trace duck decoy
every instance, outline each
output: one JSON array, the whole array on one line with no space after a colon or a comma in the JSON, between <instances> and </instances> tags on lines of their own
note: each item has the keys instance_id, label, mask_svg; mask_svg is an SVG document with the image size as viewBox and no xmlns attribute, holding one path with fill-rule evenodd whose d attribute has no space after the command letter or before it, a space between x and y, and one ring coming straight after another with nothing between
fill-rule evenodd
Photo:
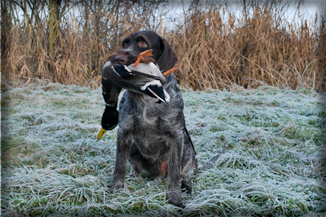
<instances>
[{"instance_id":1,"label":"duck decoy","mask_svg":"<svg viewBox=\"0 0 326 217\"><path fill-rule=\"evenodd\" d=\"M165 76L166 76L176 69L175 67L163 73L159 70L159 66L155 62L155 61L152 57L152 50L146 50L139 55L135 63L128 65L116 65L111 63L111 61L106 62L103 68L102 73L102 79L116 84L117 85L122 88L124 88L136 93L145 94L151 97L157 98L161 102L168 103L170 99L169 94L164 90L163 86L166 82ZM98 135L97 139L100 140L106 131L114 129L118 123L118 117L119 115L117 109L109 105L107 105L102 117L101 123L102 127Z\"/></svg>"},{"instance_id":2,"label":"duck decoy","mask_svg":"<svg viewBox=\"0 0 326 217\"><path fill-rule=\"evenodd\" d=\"M158 99L162 102L169 102L170 97L163 87L166 82L165 76L178 68L173 68L163 73L159 70L159 66L155 62L155 61L152 57L152 50L146 50L139 55L135 63L128 65L117 65L113 64L109 61L105 64L103 68L102 75L103 79L108 80L116 84L121 87L129 90L133 92L144 94Z\"/></svg>"}]
</instances>

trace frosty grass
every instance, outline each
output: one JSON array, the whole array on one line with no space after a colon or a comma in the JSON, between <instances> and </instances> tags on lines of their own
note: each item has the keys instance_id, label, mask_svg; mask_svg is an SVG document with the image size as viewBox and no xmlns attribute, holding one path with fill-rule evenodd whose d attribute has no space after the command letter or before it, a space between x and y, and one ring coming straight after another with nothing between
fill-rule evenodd
<instances>
[{"instance_id":1,"label":"frosty grass","mask_svg":"<svg viewBox=\"0 0 326 217\"><path fill-rule=\"evenodd\" d=\"M111 180L115 161L116 139L117 129L107 132L100 142L96 140L104 105L100 88L95 90L73 85L49 84L43 82L9 90L2 93L2 111L9 114L1 117L4 140L8 144L2 147L7 159L1 166L8 169L2 184L8 184L1 191L6 200L2 201L3 216L173 216L317 216L317 213L326 212L326 189L318 169L320 162L319 157L326 139L324 137L326 121L325 104L325 94L319 94L310 89L284 90L272 87L263 87L253 90L246 90L239 88L233 91L221 91L217 90L195 91L183 89L186 123L196 148L199 167L199 174L193 176L193 194L182 193L187 208L183 210L165 203L166 180L160 181L143 175L127 176L124 189L111 195L108 191L108 186ZM128 174L132 171L128 165Z\"/></svg>"}]
</instances>

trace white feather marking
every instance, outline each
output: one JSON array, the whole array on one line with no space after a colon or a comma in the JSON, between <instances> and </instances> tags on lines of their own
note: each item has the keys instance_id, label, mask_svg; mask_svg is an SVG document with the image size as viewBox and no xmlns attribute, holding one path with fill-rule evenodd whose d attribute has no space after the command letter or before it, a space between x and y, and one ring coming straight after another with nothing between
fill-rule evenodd
<instances>
[{"instance_id":1,"label":"white feather marking","mask_svg":"<svg viewBox=\"0 0 326 217\"><path fill-rule=\"evenodd\" d=\"M170 95L164 90L165 101L168 102L170 101Z\"/></svg>"},{"instance_id":2,"label":"white feather marking","mask_svg":"<svg viewBox=\"0 0 326 217\"><path fill-rule=\"evenodd\" d=\"M165 103L165 101L160 97L152 90L149 88L147 89L157 98L161 101Z\"/></svg>"},{"instance_id":3,"label":"white feather marking","mask_svg":"<svg viewBox=\"0 0 326 217\"><path fill-rule=\"evenodd\" d=\"M128 72L131 72L133 70L129 69L125 64L124 67Z\"/></svg>"},{"instance_id":4,"label":"white feather marking","mask_svg":"<svg viewBox=\"0 0 326 217\"><path fill-rule=\"evenodd\" d=\"M111 65L112 65L111 61L108 61L104 64L103 69L103 70L107 67Z\"/></svg>"},{"instance_id":5,"label":"white feather marking","mask_svg":"<svg viewBox=\"0 0 326 217\"><path fill-rule=\"evenodd\" d=\"M162 86L160 82L161 81L156 80L152 80L154 81L148 82L144 85L139 88L143 91L145 91L148 86L153 85ZM170 96L163 88L164 93L165 101L162 99L149 88L147 89L155 96L159 99L164 102L169 102L170 100Z\"/></svg>"},{"instance_id":6,"label":"white feather marking","mask_svg":"<svg viewBox=\"0 0 326 217\"><path fill-rule=\"evenodd\" d=\"M144 85L140 87L142 91L146 90L147 87L151 85L153 85L162 86L160 82L161 81L155 80L148 82Z\"/></svg>"}]
</instances>

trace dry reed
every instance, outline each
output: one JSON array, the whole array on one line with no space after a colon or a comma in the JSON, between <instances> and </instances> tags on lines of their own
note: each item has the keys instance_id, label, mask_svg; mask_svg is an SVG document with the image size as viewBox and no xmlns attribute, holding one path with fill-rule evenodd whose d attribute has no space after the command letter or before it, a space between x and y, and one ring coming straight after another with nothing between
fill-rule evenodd
<instances>
[{"instance_id":1,"label":"dry reed","mask_svg":"<svg viewBox=\"0 0 326 217\"><path fill-rule=\"evenodd\" d=\"M201 89L209 87L216 88L230 88L234 84L245 87L256 87L262 84L294 89L301 87L319 89L325 89L325 68L318 66L319 61L325 61L325 55L317 52L323 48L317 43L323 41L320 37L325 37L309 30L307 23L302 21L301 26L297 27L293 24L287 24L288 30L281 24L281 17L277 17L272 8L265 4L263 8L255 7L253 16L249 18L243 17L236 26L235 23L235 17L231 14L228 24L223 23L219 8L213 6L206 11L197 11L188 15L187 20L182 29L172 36L172 40L180 59L179 63L180 71L177 75L182 85L191 87L195 89ZM317 26L317 18L314 25Z\"/></svg>"},{"instance_id":2,"label":"dry reed","mask_svg":"<svg viewBox=\"0 0 326 217\"><path fill-rule=\"evenodd\" d=\"M20 27L19 25L13 26L10 32L11 41L7 69L8 73L4 73L7 80L12 81L37 78L49 80L66 84L76 84L96 88L100 86L101 67L109 54L117 50L121 38L135 31L146 29L156 30L172 44L179 58L177 65L180 69L174 73L182 86L200 90L207 88L231 88L235 85L247 88L254 88L261 85L270 85L285 88L297 89L303 87L326 91L325 80L325 44L324 23L318 28L318 17L309 29L306 21L302 20L300 25L286 22L282 17L282 13L267 4L262 7L255 7L253 16L243 16L238 21L231 12L227 23L223 22L223 11L227 8L221 8L214 5L204 10L197 10L187 11L184 23L173 31L162 28L162 17L158 27L154 28L143 21L149 17L148 13L141 13L130 7L128 15L119 17L103 10L98 13L89 13L89 26L84 27L76 17L63 19L54 46L55 51L54 59L49 55L48 40L48 35L45 24L41 22ZM96 24L99 16L106 18L106 23Z\"/></svg>"}]
</instances>

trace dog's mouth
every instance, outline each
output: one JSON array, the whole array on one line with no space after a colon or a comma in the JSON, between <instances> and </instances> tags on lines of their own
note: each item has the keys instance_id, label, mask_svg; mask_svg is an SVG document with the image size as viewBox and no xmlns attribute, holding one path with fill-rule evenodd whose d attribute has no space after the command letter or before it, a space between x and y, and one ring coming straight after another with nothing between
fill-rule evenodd
<instances>
[{"instance_id":1,"label":"dog's mouth","mask_svg":"<svg viewBox=\"0 0 326 217\"><path fill-rule=\"evenodd\" d=\"M128 57L128 61L126 65L130 65L135 63L136 62L138 58L132 55L131 55L129 56Z\"/></svg>"}]
</instances>

